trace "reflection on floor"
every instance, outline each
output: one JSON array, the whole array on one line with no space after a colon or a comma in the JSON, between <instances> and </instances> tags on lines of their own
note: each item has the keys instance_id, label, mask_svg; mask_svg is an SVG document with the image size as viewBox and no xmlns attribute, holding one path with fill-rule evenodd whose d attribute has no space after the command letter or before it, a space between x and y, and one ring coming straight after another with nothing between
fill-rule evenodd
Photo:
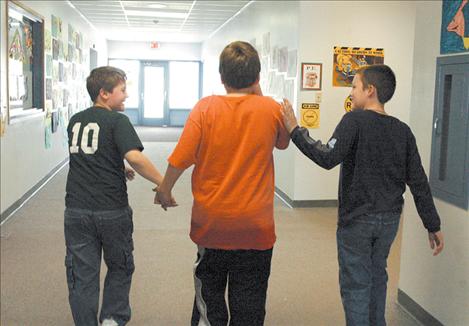
<instances>
[{"instance_id":1,"label":"reflection on floor","mask_svg":"<svg viewBox=\"0 0 469 326\"><path fill-rule=\"evenodd\" d=\"M65 180L68 168L64 168L2 227L2 234L9 235L1 238L1 325L11 326L20 325L73 325L68 305L64 261L63 217ZM131 293L132 319L129 325L142 326L189 325L194 295L192 272L193 263L196 257L196 247L188 237L192 199L190 184L190 171L185 171L175 188L174 193L179 206L166 212L152 204L153 198L152 185L140 176L128 184L129 198L134 211L135 271ZM314 208L290 209L276 199L275 210L278 240L275 247L268 296L266 325L291 326L314 325L345 325L338 287L338 272L335 239L336 208ZM387 308L388 325L414 326L418 324L395 304L396 298L399 264L400 237L392 248L389 260L389 294ZM145 152L163 173L166 166L166 160L176 143L164 142L145 142ZM139 127L138 131L143 138L160 134L160 130ZM103 265L101 277L106 273Z\"/></svg>"}]
</instances>

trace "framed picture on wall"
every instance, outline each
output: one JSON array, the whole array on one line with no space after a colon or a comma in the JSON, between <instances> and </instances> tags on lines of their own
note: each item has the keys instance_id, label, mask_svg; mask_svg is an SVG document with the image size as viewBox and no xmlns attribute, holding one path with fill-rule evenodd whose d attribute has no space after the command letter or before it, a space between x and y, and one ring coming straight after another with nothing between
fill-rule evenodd
<instances>
[{"instance_id":1,"label":"framed picture on wall","mask_svg":"<svg viewBox=\"0 0 469 326\"><path fill-rule=\"evenodd\" d=\"M301 78L302 82L301 90L321 90L322 80L322 63L302 63L301 68L302 74Z\"/></svg>"}]
</instances>

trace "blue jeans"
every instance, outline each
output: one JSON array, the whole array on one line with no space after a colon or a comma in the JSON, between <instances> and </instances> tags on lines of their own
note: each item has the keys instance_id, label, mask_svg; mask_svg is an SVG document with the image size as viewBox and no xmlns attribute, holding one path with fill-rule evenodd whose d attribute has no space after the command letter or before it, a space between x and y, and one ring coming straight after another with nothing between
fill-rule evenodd
<instances>
[{"instance_id":1,"label":"blue jeans","mask_svg":"<svg viewBox=\"0 0 469 326\"><path fill-rule=\"evenodd\" d=\"M338 227L337 232L338 257L339 261L339 282L347 326L382 326L386 325L385 316L386 295L388 275L386 271L387 259L391 245L394 240L398 230L400 214L392 213L365 214L354 218L350 224Z\"/></svg>"},{"instance_id":2,"label":"blue jeans","mask_svg":"<svg viewBox=\"0 0 469 326\"><path fill-rule=\"evenodd\" d=\"M129 295L132 275L134 271L133 248L133 241L132 236L133 230L132 211L129 206L118 210L98 211L66 208L64 215L64 225L66 248L66 254L65 261L69 294L69 300L75 325L90 326L98 325L97 319L99 303L101 256L103 252L107 269L103 292L103 301L99 320L113 318L119 326L124 325L130 320L131 311L129 303Z\"/></svg>"}]
</instances>

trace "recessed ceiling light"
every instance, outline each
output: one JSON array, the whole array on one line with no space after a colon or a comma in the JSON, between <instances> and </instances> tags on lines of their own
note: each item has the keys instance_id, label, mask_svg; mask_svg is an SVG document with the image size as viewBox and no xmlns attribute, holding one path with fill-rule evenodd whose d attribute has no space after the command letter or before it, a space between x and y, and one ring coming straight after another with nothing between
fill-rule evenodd
<instances>
[{"instance_id":1,"label":"recessed ceiling light","mask_svg":"<svg viewBox=\"0 0 469 326\"><path fill-rule=\"evenodd\" d=\"M125 10L126 15L129 16L134 16L155 17L159 17L176 18L180 18L184 19L188 15L187 13L179 12L158 11L152 11L132 10Z\"/></svg>"},{"instance_id":2,"label":"recessed ceiling light","mask_svg":"<svg viewBox=\"0 0 469 326\"><path fill-rule=\"evenodd\" d=\"M147 7L151 8L158 9L166 8L167 6L167 5L160 3L155 3L147 5Z\"/></svg>"}]
</instances>

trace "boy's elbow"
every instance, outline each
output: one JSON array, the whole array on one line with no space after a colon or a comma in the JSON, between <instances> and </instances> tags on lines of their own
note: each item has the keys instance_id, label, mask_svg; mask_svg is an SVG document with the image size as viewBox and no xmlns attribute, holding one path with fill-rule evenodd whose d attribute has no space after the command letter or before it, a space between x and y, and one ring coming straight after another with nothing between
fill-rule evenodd
<instances>
[{"instance_id":1,"label":"boy's elbow","mask_svg":"<svg viewBox=\"0 0 469 326\"><path fill-rule=\"evenodd\" d=\"M138 150L131 150L127 152L124 157L129 164L133 167L136 165L138 165L142 162L143 158L143 154Z\"/></svg>"}]
</instances>

